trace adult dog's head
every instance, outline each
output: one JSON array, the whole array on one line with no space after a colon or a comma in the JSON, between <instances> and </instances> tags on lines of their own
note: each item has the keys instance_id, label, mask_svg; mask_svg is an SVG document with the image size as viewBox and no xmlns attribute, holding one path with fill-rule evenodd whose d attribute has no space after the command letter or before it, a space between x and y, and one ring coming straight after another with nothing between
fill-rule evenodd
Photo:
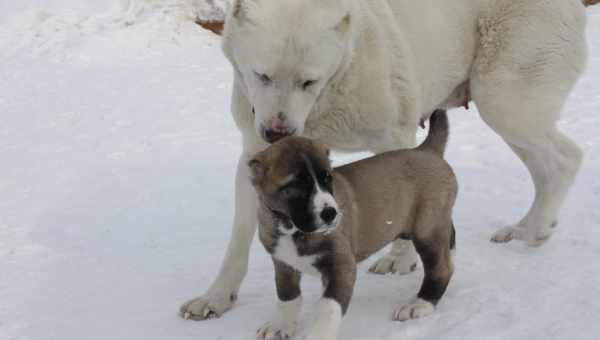
<instances>
[{"instance_id":1,"label":"adult dog's head","mask_svg":"<svg viewBox=\"0 0 600 340\"><path fill-rule=\"evenodd\" d=\"M226 22L223 44L223 49L234 68L243 90L252 107L256 132L268 143L272 143L285 136L294 135L302 135L306 121L321 94L334 78L342 73L349 65L353 48L355 20L354 0L235 0L230 9Z\"/></svg>"},{"instance_id":2,"label":"adult dog's head","mask_svg":"<svg viewBox=\"0 0 600 340\"><path fill-rule=\"evenodd\" d=\"M314 232L327 232L335 228L341 216L338 210L338 206L333 195L333 182L332 171L326 147L319 143L303 137L288 137L280 140L263 151L256 154L248 164L251 170L252 182L260 198L261 202L280 223L286 231L292 232L296 230L309 233Z\"/></svg>"}]
</instances>

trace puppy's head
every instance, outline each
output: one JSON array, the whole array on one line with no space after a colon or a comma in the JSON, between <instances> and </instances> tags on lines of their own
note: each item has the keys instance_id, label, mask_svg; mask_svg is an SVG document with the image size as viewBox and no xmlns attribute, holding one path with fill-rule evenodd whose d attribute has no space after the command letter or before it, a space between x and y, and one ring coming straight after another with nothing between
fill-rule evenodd
<instances>
[{"instance_id":1,"label":"puppy's head","mask_svg":"<svg viewBox=\"0 0 600 340\"><path fill-rule=\"evenodd\" d=\"M327 232L336 227L340 216L337 204L333 195L333 182L332 171L327 148L321 144L302 137L287 137L275 143L264 151L257 154L248 164L251 170L251 176L252 182L262 202L271 212L277 218L291 227L307 233L316 232Z\"/></svg>"}]
</instances>

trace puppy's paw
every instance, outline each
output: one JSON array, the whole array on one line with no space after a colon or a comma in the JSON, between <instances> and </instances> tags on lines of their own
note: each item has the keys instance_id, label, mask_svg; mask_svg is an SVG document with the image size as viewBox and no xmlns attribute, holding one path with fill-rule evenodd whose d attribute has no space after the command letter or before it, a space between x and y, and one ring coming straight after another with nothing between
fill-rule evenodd
<instances>
[{"instance_id":1,"label":"puppy's paw","mask_svg":"<svg viewBox=\"0 0 600 340\"><path fill-rule=\"evenodd\" d=\"M227 297L221 297L208 294L204 296L193 299L183 304L180 308L180 316L185 319L189 319L198 321L203 320L217 318L230 309L236 299L236 294L231 294Z\"/></svg>"},{"instance_id":2,"label":"puppy's paw","mask_svg":"<svg viewBox=\"0 0 600 340\"><path fill-rule=\"evenodd\" d=\"M523 240L525 237L525 230L519 227L509 226L510 227L505 227L501 229L494 233L491 239L491 242L498 243L505 243L509 242L513 240Z\"/></svg>"},{"instance_id":3,"label":"puppy's paw","mask_svg":"<svg viewBox=\"0 0 600 340\"><path fill-rule=\"evenodd\" d=\"M408 254L396 255L389 253L380 258L369 268L369 272L376 274L386 274L390 273L395 274L407 274L412 272L416 270L417 266L417 258Z\"/></svg>"},{"instance_id":4,"label":"puppy's paw","mask_svg":"<svg viewBox=\"0 0 600 340\"><path fill-rule=\"evenodd\" d=\"M272 322L268 322L258 329L256 333L256 340L285 340L291 338L295 334L297 326L296 322L289 322L276 321Z\"/></svg>"},{"instance_id":5,"label":"puppy's paw","mask_svg":"<svg viewBox=\"0 0 600 340\"><path fill-rule=\"evenodd\" d=\"M410 304L400 305L396 307L393 313L393 320L400 321L404 321L412 319L416 319L424 317L429 315L433 313L435 309L434 305L431 303L422 299L417 299L416 303Z\"/></svg>"}]
</instances>

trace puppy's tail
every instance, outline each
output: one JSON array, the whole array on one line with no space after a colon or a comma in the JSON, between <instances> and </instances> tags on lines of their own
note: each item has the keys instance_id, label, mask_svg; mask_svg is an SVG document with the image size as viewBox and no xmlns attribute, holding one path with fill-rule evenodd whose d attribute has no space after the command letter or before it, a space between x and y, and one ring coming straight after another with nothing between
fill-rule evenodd
<instances>
[{"instance_id":1,"label":"puppy's tail","mask_svg":"<svg viewBox=\"0 0 600 340\"><path fill-rule=\"evenodd\" d=\"M586 6L590 6L595 5L600 3L600 0L583 0L584 5Z\"/></svg>"},{"instance_id":2,"label":"puppy's tail","mask_svg":"<svg viewBox=\"0 0 600 340\"><path fill-rule=\"evenodd\" d=\"M425 140L417 149L424 151L429 151L433 152L441 157L443 157L447 142L449 133L449 125L446 110L437 109L430 117L430 125L428 135Z\"/></svg>"}]
</instances>

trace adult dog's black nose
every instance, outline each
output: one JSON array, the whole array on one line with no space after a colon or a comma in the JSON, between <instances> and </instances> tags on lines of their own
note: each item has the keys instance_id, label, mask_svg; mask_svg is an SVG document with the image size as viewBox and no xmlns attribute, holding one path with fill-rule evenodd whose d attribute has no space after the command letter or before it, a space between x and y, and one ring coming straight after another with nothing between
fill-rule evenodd
<instances>
[{"instance_id":1,"label":"adult dog's black nose","mask_svg":"<svg viewBox=\"0 0 600 340\"><path fill-rule=\"evenodd\" d=\"M325 207L321 212L320 216L323 221L328 224L332 222L335 218L337 216L337 212L335 208L331 207Z\"/></svg>"},{"instance_id":2,"label":"adult dog's black nose","mask_svg":"<svg viewBox=\"0 0 600 340\"><path fill-rule=\"evenodd\" d=\"M285 137L294 134L288 130L280 130L266 129L265 128L263 137L267 143L272 144Z\"/></svg>"}]
</instances>

